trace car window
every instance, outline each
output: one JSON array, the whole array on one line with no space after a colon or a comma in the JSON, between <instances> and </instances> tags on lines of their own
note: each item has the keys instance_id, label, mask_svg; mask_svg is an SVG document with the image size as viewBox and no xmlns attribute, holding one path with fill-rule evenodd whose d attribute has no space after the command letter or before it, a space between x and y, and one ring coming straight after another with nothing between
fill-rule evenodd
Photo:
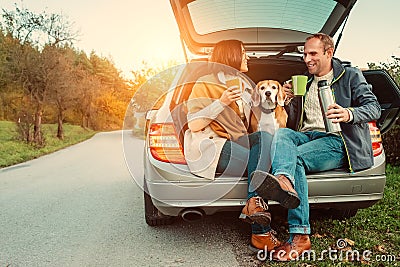
<instances>
[{"instance_id":1,"label":"car window","mask_svg":"<svg viewBox=\"0 0 400 267\"><path fill-rule=\"evenodd\" d=\"M197 0L188 4L189 12L195 29L198 34L207 34L213 32L241 28L262 27L293 30L311 33L320 31L338 2L331 0L289 0L285 1L267 0L250 1L238 0L234 1L228 0Z\"/></svg>"}]
</instances>

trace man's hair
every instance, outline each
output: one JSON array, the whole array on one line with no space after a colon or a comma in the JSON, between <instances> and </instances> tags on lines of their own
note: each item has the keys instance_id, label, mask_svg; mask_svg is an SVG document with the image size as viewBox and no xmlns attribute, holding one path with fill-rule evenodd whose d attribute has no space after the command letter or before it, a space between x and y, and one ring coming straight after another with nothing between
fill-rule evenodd
<instances>
[{"instance_id":1,"label":"man's hair","mask_svg":"<svg viewBox=\"0 0 400 267\"><path fill-rule=\"evenodd\" d=\"M318 39L323 43L324 47L324 51L326 51L330 48L336 49L335 48L335 46L334 41L332 37L324 33L316 33L306 38L306 42L307 41L313 38L317 38Z\"/></svg>"},{"instance_id":2,"label":"man's hair","mask_svg":"<svg viewBox=\"0 0 400 267\"><path fill-rule=\"evenodd\" d=\"M227 65L234 68L238 70L240 70L241 65L242 61L242 49L243 43L239 40L224 40L217 43L214 48L211 56L210 61Z\"/></svg>"}]
</instances>

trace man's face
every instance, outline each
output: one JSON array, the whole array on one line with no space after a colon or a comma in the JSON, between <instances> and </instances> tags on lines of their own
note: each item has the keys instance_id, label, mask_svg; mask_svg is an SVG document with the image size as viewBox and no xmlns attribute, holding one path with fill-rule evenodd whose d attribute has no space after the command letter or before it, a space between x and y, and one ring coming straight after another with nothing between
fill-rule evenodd
<instances>
[{"instance_id":1,"label":"man's face","mask_svg":"<svg viewBox=\"0 0 400 267\"><path fill-rule=\"evenodd\" d=\"M325 51L323 43L317 38L313 38L305 42L304 53L303 58L310 74L313 74L319 77L328 74L331 69L331 61L333 54L333 48L330 48Z\"/></svg>"}]
</instances>

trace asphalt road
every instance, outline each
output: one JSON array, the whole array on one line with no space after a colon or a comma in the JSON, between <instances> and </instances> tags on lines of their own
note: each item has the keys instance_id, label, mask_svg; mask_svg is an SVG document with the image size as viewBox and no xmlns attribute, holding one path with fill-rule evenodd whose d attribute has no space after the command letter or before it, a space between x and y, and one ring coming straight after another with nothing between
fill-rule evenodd
<instances>
[{"instance_id":1,"label":"asphalt road","mask_svg":"<svg viewBox=\"0 0 400 267\"><path fill-rule=\"evenodd\" d=\"M257 266L260 262L246 249L250 234L250 227L237 219L237 214L227 213L210 216L198 222L188 223L178 219L173 225L159 227L150 227L144 222L143 193L132 178L125 163L122 145L122 133L118 131L97 134L90 140L28 162L0 170L0 266L192 266ZM135 176L142 171L142 157L143 141L132 137L129 142L135 149Z\"/></svg>"}]
</instances>

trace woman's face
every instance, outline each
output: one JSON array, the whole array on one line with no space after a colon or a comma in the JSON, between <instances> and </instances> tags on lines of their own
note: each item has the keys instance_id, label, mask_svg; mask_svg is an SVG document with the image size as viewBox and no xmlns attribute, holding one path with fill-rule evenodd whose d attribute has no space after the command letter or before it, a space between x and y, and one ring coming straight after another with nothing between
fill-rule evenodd
<instances>
[{"instance_id":1,"label":"woman's face","mask_svg":"<svg viewBox=\"0 0 400 267\"><path fill-rule=\"evenodd\" d=\"M240 69L241 72L247 72L248 70L247 62L249 58L247 55L245 50L243 46L241 46L242 54L242 59Z\"/></svg>"}]
</instances>

